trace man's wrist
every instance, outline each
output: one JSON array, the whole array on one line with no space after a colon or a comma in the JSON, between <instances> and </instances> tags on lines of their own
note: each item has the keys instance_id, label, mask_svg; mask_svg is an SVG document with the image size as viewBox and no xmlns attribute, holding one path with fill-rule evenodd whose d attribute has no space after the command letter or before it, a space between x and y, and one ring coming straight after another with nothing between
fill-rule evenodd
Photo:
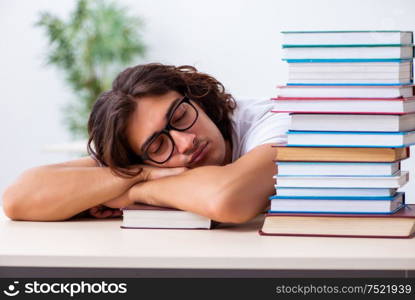
<instances>
[{"instance_id":1,"label":"man's wrist","mask_svg":"<svg viewBox=\"0 0 415 300\"><path fill-rule=\"evenodd\" d=\"M131 187L128 194L129 194L129 199L133 202L138 202L150 205L160 206L159 205L150 192L151 185L151 181L145 182L147 181L143 181L138 183Z\"/></svg>"}]
</instances>

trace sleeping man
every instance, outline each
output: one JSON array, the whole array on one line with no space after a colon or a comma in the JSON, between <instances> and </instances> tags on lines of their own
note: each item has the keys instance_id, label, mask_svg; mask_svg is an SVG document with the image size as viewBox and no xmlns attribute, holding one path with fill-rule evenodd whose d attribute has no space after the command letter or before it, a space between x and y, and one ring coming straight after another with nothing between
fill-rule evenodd
<instances>
[{"instance_id":1,"label":"sleeping man","mask_svg":"<svg viewBox=\"0 0 415 300\"><path fill-rule=\"evenodd\" d=\"M3 193L3 207L7 216L14 220L51 221L64 220L80 215L90 215L98 218L117 217L123 213L119 209L135 202L175 208L196 213L220 222L242 223L253 218L268 206L268 197L274 193L274 176L277 171L273 161L277 150L270 145L285 141L285 133L288 126L288 115L270 113L272 104L270 100L235 101L220 82L211 76L200 72L190 66L175 66L152 63L129 68L120 73L113 82L112 89L101 94L95 103L88 122L89 139L88 144L89 156L66 162L36 167L26 171Z\"/></svg>"}]
</instances>

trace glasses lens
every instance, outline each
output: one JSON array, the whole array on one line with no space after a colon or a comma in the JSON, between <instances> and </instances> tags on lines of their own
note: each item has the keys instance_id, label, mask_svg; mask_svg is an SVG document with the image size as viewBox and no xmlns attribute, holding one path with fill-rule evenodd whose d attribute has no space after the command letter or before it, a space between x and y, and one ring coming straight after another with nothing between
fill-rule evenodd
<instances>
[{"instance_id":1,"label":"glasses lens","mask_svg":"<svg viewBox=\"0 0 415 300\"><path fill-rule=\"evenodd\" d=\"M170 125L175 128L178 129L182 130L190 128L194 123L197 117L197 112L193 106L188 103L184 102L182 102L175 110L170 120Z\"/></svg>"},{"instance_id":2,"label":"glasses lens","mask_svg":"<svg viewBox=\"0 0 415 300\"><path fill-rule=\"evenodd\" d=\"M147 150L147 155L153 160L157 162L162 162L166 161L169 157L173 149L173 145L171 139L165 134L160 134L149 146Z\"/></svg>"}]
</instances>

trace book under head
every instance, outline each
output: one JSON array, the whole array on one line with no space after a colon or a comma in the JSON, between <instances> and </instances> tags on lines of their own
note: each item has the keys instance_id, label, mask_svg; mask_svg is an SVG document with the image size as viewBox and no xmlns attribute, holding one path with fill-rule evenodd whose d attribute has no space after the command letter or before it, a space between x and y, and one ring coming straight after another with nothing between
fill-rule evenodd
<instances>
[{"instance_id":1,"label":"book under head","mask_svg":"<svg viewBox=\"0 0 415 300\"><path fill-rule=\"evenodd\" d=\"M123 222L120 228L129 229L212 229L217 223L207 218L193 213L172 208L153 206L137 203L136 203L129 206L122 208L123 212Z\"/></svg>"}]
</instances>

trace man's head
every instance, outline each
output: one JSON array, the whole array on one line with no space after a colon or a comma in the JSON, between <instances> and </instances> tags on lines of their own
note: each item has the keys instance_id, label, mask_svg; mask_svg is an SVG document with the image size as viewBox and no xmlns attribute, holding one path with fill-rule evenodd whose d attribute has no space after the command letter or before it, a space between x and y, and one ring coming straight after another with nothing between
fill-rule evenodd
<instances>
[{"instance_id":1,"label":"man's head","mask_svg":"<svg viewBox=\"0 0 415 300\"><path fill-rule=\"evenodd\" d=\"M159 64L146 64L129 68L120 73L114 81L112 89L100 95L92 110L88 124L89 137L88 150L101 164L108 166L120 175L133 175L128 166L142 163L162 167L187 167L192 168L204 165L222 165L228 162L231 151L231 140L232 128L230 116L236 105L232 96L226 93L223 85L211 76L198 72L194 67L188 66L177 67Z\"/></svg>"}]
</instances>

